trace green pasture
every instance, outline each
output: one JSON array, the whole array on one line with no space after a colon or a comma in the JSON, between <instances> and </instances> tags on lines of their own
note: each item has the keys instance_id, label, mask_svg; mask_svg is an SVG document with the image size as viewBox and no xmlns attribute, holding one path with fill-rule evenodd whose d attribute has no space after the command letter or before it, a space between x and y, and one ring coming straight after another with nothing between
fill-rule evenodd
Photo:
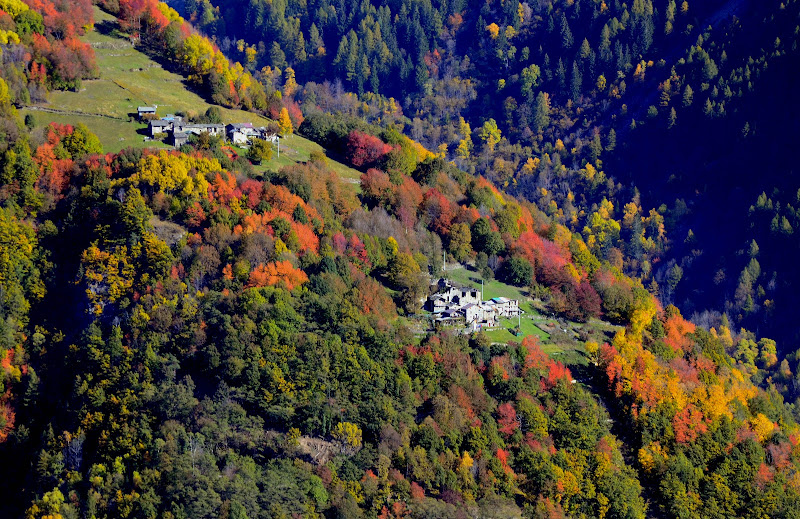
<instances>
[{"instance_id":1,"label":"green pasture","mask_svg":"<svg viewBox=\"0 0 800 519\"><path fill-rule=\"evenodd\" d=\"M484 300L496 297L506 297L512 299L517 299L521 303L526 300L528 296L527 291L501 282L496 280L485 281L483 288L484 294L483 296ZM455 268L457 269L447 271L448 278L459 285L481 288L481 278L479 273L468 268Z\"/></svg>"},{"instance_id":2,"label":"green pasture","mask_svg":"<svg viewBox=\"0 0 800 519\"><path fill-rule=\"evenodd\" d=\"M118 32L115 18L95 7L95 27L82 38L94 48L99 72L99 78L83 81L80 91L54 91L49 96L49 102L39 106L59 112L54 113L25 109L24 113L34 113L39 127L53 122L74 124L83 123L100 138L106 152L117 152L126 147L169 147L161 142L144 140L148 127L135 121L138 106L158 105L158 116L179 112L194 115L202 114L212 105L195 92L182 76L167 70L133 45L125 35ZM323 151L322 147L298 135L292 135L282 140L280 159L274 154L273 159L258 167L262 170L276 170L284 166L308 160L312 151ZM251 123L261 127L271 120L258 114L219 107L225 123ZM361 173L329 158L329 166L345 181L356 186Z\"/></svg>"}]
</instances>

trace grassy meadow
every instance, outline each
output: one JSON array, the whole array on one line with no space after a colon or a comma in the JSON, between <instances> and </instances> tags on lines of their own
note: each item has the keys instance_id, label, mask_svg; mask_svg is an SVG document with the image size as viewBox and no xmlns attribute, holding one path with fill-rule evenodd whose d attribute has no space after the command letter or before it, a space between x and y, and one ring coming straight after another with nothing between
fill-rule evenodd
<instances>
[{"instance_id":1,"label":"grassy meadow","mask_svg":"<svg viewBox=\"0 0 800 519\"><path fill-rule=\"evenodd\" d=\"M22 114L33 113L39 126L45 126L51 122L76 124L83 123L100 138L106 152L117 152L127 147L170 147L158 141L145 141L147 126L136 121L137 106L158 105L158 116L179 112L197 116L213 106L191 89L183 77L166 69L133 46L125 35L118 32L115 18L95 7L95 27L81 39L94 47L100 78L83 81L79 92L56 91L49 94L49 102L35 107L55 110L58 114L25 108ZM281 141L281 155L257 167L262 170L276 170L284 166L308 160L311 151L324 151L322 147L298 135L292 135ZM241 110L234 110L220 107L224 123L239 123L250 122L257 126L264 126L269 120L261 115ZM330 167L340 175L344 181L356 185L361 173L329 158Z\"/></svg>"}]
</instances>

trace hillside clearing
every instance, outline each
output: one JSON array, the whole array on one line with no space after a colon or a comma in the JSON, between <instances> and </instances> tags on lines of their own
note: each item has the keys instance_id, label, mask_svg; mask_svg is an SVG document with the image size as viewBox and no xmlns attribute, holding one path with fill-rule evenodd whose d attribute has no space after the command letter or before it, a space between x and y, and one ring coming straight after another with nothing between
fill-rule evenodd
<instances>
[{"instance_id":1,"label":"hillside clearing","mask_svg":"<svg viewBox=\"0 0 800 519\"><path fill-rule=\"evenodd\" d=\"M483 331L493 343L519 342L531 335L537 337L542 345L542 349L549 355L571 366L586 366L588 359L585 350L585 341L610 342L614 336L623 327L595 318L583 323L566 320L557 316L540 300L531 300L527 290L494 279L483 282L483 300L498 297L506 297L519 300L520 308L525 312L521 318L500 318L498 328ZM481 276L469 266L457 265L451 271L448 265L447 277L456 283L466 286L481 288ZM519 336L513 333L519 324L520 330Z\"/></svg>"},{"instance_id":2,"label":"hillside clearing","mask_svg":"<svg viewBox=\"0 0 800 519\"><path fill-rule=\"evenodd\" d=\"M160 116L181 111L191 116L202 114L213 105L191 90L183 77L168 70L132 45L127 37L118 31L116 18L94 7L95 27L81 39L91 45L95 52L100 78L83 81L80 92L54 91L49 96L49 102L21 110L22 114L33 113L39 126L45 126L53 122L63 124L83 123L100 138L105 152L115 153L127 147L142 148L172 148L159 141L146 140L147 126L136 121L137 106L157 105ZM280 159L273 153L273 159L257 167L262 172L308 160L312 151L325 151L321 146L298 135L292 135L282 141ZM224 123L252 123L256 126L263 126L271 120L256 113L219 107ZM329 165L344 181L358 189L359 172L329 158Z\"/></svg>"}]
</instances>

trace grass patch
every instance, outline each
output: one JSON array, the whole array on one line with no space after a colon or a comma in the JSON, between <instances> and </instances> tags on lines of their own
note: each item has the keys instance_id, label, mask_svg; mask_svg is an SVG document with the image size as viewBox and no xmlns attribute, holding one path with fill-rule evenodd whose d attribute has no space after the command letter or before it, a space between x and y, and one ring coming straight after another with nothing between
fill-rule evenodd
<instances>
[{"instance_id":1,"label":"grass patch","mask_svg":"<svg viewBox=\"0 0 800 519\"><path fill-rule=\"evenodd\" d=\"M521 304L528 296L527 292L517 287L511 286L496 280L484 282L483 295L484 300L490 299L496 297L505 297L519 300ZM460 267L448 272L448 277L456 283L461 285L480 288L481 286L481 279L479 273L466 267Z\"/></svg>"},{"instance_id":2,"label":"grass patch","mask_svg":"<svg viewBox=\"0 0 800 519\"><path fill-rule=\"evenodd\" d=\"M494 330L489 330L484 332L487 337L493 342L507 343L511 341L520 342L526 337L532 335L538 337L541 342L546 342L550 340L550 335L536 325L534 321L529 317L523 316L521 320L520 329L520 335L516 337L512 332L517 326L518 322L518 318L501 318L498 323L501 328Z\"/></svg>"},{"instance_id":3,"label":"grass patch","mask_svg":"<svg viewBox=\"0 0 800 519\"><path fill-rule=\"evenodd\" d=\"M547 341L550 337L548 333L538 326L532 318L540 316L540 312L529 302L527 292L517 287L494 280L484 282L483 289L483 300L499 297L505 297L518 300L524 314L521 320L521 334L517 336L510 332L518 326L518 318L500 318L499 323L500 329L485 332L492 342L506 343L510 341L520 342L527 335L535 335L542 341ZM448 272L448 276L454 283L470 287L481 288L481 279L478 273L468 267L460 267Z\"/></svg>"},{"instance_id":4,"label":"grass patch","mask_svg":"<svg viewBox=\"0 0 800 519\"><path fill-rule=\"evenodd\" d=\"M584 349L582 347L574 346L563 347L559 345L545 345L542 350L556 360L561 362L567 366L573 368L577 366L584 367L589 365L589 361Z\"/></svg>"},{"instance_id":5,"label":"grass patch","mask_svg":"<svg viewBox=\"0 0 800 519\"><path fill-rule=\"evenodd\" d=\"M521 308L524 312L521 321L516 318L500 318L499 323L499 329L485 331L486 336L493 342L502 343L507 343L511 341L519 342L528 335L533 335L539 338L542 342L549 341L550 335L544 330L538 326L537 322L532 318L541 316L539 310L534 307L528 299L528 293L519 288L495 280L484 282L483 291L483 299L486 300L497 297L505 297L518 300ZM448 277L454 282L461 285L480 288L481 284L481 279L478 273L467 267L460 267L448 272ZM516 336L512 332L520 322L520 335Z\"/></svg>"},{"instance_id":6,"label":"grass patch","mask_svg":"<svg viewBox=\"0 0 800 519\"><path fill-rule=\"evenodd\" d=\"M98 117L75 115L56 114L23 108L20 112L23 116L29 113L34 115L37 127L44 127L51 123L68 124L75 125L79 123L83 123L100 138L105 153L116 153L128 147L139 148L166 148L171 149L173 147L157 141L144 141L144 135L137 132L145 130L145 125Z\"/></svg>"},{"instance_id":7,"label":"grass patch","mask_svg":"<svg viewBox=\"0 0 800 519\"><path fill-rule=\"evenodd\" d=\"M254 167L256 171L263 173L269 170L277 170L284 166L291 165L300 162L305 162L309 160L312 152L325 152L325 149L320 145L301 136L294 134L280 140L280 158L274 150L272 159ZM359 185L361 173L358 171L343 164L328 158L328 167L340 176L342 180L353 185L356 189L360 189ZM246 150L238 147L237 152L241 155L246 155Z\"/></svg>"},{"instance_id":8,"label":"grass patch","mask_svg":"<svg viewBox=\"0 0 800 519\"><path fill-rule=\"evenodd\" d=\"M538 337L545 353L571 367L575 368L587 366L589 362L585 349L584 340L592 340L600 343L609 341L621 327L594 318L585 323L568 321L553 315L551 311L539 301L532 301L525 290L494 280L484 283L484 300L496 297L506 297L519 300L521 309L526 313L522 316L520 335L516 336L512 332L517 326L518 320L514 318L505 318L500 320L498 329L483 332L493 343L521 342L524 337L532 335ZM461 267L448 272L448 277L456 283L479 288L481 284L480 274L468 267Z\"/></svg>"}]
</instances>

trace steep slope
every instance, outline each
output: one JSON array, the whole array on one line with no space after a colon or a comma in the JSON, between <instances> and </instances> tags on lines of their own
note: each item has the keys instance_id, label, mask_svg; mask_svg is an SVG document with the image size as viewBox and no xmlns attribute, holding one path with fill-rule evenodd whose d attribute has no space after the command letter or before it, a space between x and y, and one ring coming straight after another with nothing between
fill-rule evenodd
<instances>
[{"instance_id":1,"label":"steep slope","mask_svg":"<svg viewBox=\"0 0 800 519\"><path fill-rule=\"evenodd\" d=\"M345 114L358 112L358 104L343 98L342 87L361 94L361 101L373 107L364 117L393 122L426 146L531 201L588 240L592 232L592 216L605 199L612 202L610 217L623 225L620 233L607 234L594 252L616 263L620 254L625 272L659 284L661 302L678 304L686 314L719 325L721 312L736 325L777 337L782 351L789 352L798 336L791 322L797 283L791 269L772 264L763 279L743 287L738 277L744 266L736 253L750 243L739 238L748 229L747 210L761 192L797 190L790 136L796 134L797 2L770 3L743 1L682 2L641 0L631 3L586 1L521 3L460 1L443 4L376 1L350 5L324 1L308 11L305 2L276 2L174 1L174 5L217 41L222 50L278 85L287 73L306 85L298 97L308 112L315 106ZM396 104L394 112L375 117L377 105ZM666 224L667 236L659 231L659 220ZM752 302L735 293L750 292Z\"/></svg>"},{"instance_id":2,"label":"steep slope","mask_svg":"<svg viewBox=\"0 0 800 519\"><path fill-rule=\"evenodd\" d=\"M793 517L799 500L800 428L775 389L761 390L752 382L777 363L775 342L742 333L734 338L727 323L707 332L686 321L674 306L663 308L641 283L592 251L614 227L608 202L592 214L593 230L587 240L532 204L514 199L484 178L469 175L393 129L316 111L303 126L362 170L360 194L346 187L321 155L265 176L208 142L178 151L130 149L103 155L100 140L83 126L49 125L33 147L8 99L0 99L7 140L0 197L0 269L3 335L0 462L3 515L35 517L634 517ZM501 288L529 298L522 303L586 325L572 337L553 325L544 346L532 335L504 345L481 333L465 335L457 328L423 329L425 317L416 316L431 274L438 274L444 247L451 261L473 264L477 275L516 286ZM123 16L139 20L152 50L172 28L184 32L164 58L175 64L191 45L212 50L180 65L197 73L192 82L214 90L213 70L247 78L237 65L226 62L161 3L122 3ZM612 435L609 415L589 389L602 393L625 437ZM259 85L235 84L228 99L261 92ZM54 70L45 68L47 86L59 86ZM571 356L560 355L562 342L572 345ZM619 326L598 325L600 314ZM22 67L37 78L39 65Z\"/></svg>"},{"instance_id":3,"label":"steep slope","mask_svg":"<svg viewBox=\"0 0 800 519\"><path fill-rule=\"evenodd\" d=\"M95 7L93 12L95 19L94 28L79 39L92 47L96 58L98 78L84 79L77 91L57 91L50 94L46 103L38 103L23 109L22 114L32 113L41 128L52 122L64 124L83 124L100 137L105 151L115 153L126 148L169 147L163 142L143 139L150 134L146 125L135 121L137 106L158 105L160 115L179 112L191 117L202 115L212 106L216 106L224 123L250 122L257 126L269 124L271 119L250 111L228 108L211 103L201 96L184 77L172 71L132 44L129 36L121 32L116 18ZM293 135L284 141L280 157L276 154L259 169L270 170L308 160L312 152L324 153L324 148L302 137ZM355 181L360 173L332 159L330 165L344 180Z\"/></svg>"}]
</instances>

